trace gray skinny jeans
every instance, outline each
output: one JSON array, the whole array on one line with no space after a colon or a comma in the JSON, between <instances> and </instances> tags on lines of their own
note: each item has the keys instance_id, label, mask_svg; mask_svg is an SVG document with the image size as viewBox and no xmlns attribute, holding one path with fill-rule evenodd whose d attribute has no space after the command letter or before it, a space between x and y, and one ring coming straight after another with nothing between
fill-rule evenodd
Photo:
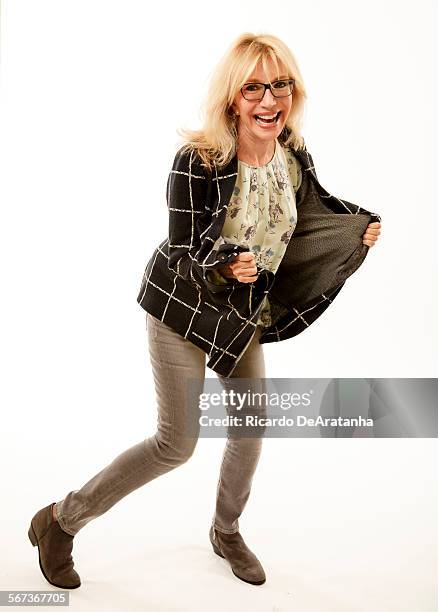
<instances>
[{"instance_id":1,"label":"gray skinny jeans","mask_svg":"<svg viewBox=\"0 0 438 612\"><path fill-rule=\"evenodd\" d=\"M124 451L79 489L69 492L64 499L56 503L57 516L61 528L73 536L91 520L103 514L122 498L148 482L186 462L193 453L198 438L184 436L187 406L186 387L187 378L199 379L199 393L204 385L206 353L150 314L146 313L147 337L158 405L158 420L156 433ZM225 446L217 489L215 510L212 523L219 532L233 533L239 530L239 518L246 504L261 451L262 437L228 437ZM217 375L224 389L230 389L234 378L265 378L265 368L263 347L258 341L262 329L258 326L252 339L229 378Z\"/></svg>"}]
</instances>

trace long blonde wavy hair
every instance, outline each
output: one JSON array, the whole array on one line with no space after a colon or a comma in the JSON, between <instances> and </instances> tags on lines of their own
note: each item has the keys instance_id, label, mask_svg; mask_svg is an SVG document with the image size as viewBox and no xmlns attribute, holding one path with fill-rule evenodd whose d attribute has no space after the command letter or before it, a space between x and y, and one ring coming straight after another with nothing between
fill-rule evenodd
<instances>
[{"instance_id":1,"label":"long blonde wavy hair","mask_svg":"<svg viewBox=\"0 0 438 612\"><path fill-rule=\"evenodd\" d=\"M207 96L201 107L203 118L203 126L200 130L177 129L177 133L182 137L183 141L180 145L183 151L193 149L197 152L205 167L211 171L214 165L225 165L233 158L237 150L237 120L232 110L232 105L238 92L261 60L263 68L267 73L267 63L270 58L277 69L277 75L280 76L279 63L283 64L289 76L295 80L292 107L279 139L285 147L290 144L296 149L304 148L304 140L301 134L301 126L305 101L307 97L301 74L294 56L286 44L274 35L264 34L243 33L231 44L211 75Z\"/></svg>"}]
</instances>

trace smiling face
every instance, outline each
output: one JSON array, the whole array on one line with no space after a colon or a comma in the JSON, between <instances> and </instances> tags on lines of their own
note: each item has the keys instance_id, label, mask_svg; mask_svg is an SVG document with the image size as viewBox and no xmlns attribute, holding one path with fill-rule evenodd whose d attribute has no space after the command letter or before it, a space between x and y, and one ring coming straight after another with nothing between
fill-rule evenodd
<instances>
[{"instance_id":1,"label":"smiling face","mask_svg":"<svg viewBox=\"0 0 438 612\"><path fill-rule=\"evenodd\" d=\"M239 141L248 145L273 141L278 137L282 130L292 107L292 100L293 94L285 97L274 97L271 91L267 89L262 100L251 101L244 98L240 89L231 107L237 115L237 128ZM269 60L266 74L263 68L261 61L257 64L256 68L246 82L272 83L280 78L291 78L284 69L280 62L279 64L280 74L278 74L273 61ZM278 118L272 123L264 123L255 116L270 117L278 113Z\"/></svg>"}]
</instances>

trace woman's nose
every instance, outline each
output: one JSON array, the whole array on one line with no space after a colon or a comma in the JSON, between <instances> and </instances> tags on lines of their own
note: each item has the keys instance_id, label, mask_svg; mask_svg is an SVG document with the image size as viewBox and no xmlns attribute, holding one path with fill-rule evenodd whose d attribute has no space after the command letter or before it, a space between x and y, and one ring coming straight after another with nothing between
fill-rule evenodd
<instances>
[{"instance_id":1,"label":"woman's nose","mask_svg":"<svg viewBox=\"0 0 438 612\"><path fill-rule=\"evenodd\" d=\"M273 95L271 90L267 88L265 91L264 97L262 98L261 102L264 104L271 106L276 103L276 99Z\"/></svg>"}]
</instances>

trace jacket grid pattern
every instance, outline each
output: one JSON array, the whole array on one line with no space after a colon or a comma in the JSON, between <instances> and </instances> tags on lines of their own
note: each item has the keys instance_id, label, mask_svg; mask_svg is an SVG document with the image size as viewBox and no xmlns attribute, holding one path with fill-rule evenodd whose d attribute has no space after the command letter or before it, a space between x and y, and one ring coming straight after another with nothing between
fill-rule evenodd
<instances>
[{"instance_id":1,"label":"jacket grid pattern","mask_svg":"<svg viewBox=\"0 0 438 612\"><path fill-rule=\"evenodd\" d=\"M296 194L298 222L277 272L260 269L257 281L247 284L231 278L226 285L213 283L207 272L230 261L239 253L249 249L225 242L220 234L237 177L237 155L226 165L208 172L193 149L181 149L177 152L167 181L166 196L169 216L168 235L155 249L146 265L137 299L141 307L206 352L208 358L207 367L226 377L230 375L254 335L263 299L267 294L271 307L272 325L262 331L259 343L282 341L297 335L309 327L326 309L338 294L347 279L363 262L370 247L362 244L362 236L369 222L382 220L379 215L331 194L319 184L312 157L305 147L296 151L289 145L302 166L302 182Z\"/></svg>"}]
</instances>

